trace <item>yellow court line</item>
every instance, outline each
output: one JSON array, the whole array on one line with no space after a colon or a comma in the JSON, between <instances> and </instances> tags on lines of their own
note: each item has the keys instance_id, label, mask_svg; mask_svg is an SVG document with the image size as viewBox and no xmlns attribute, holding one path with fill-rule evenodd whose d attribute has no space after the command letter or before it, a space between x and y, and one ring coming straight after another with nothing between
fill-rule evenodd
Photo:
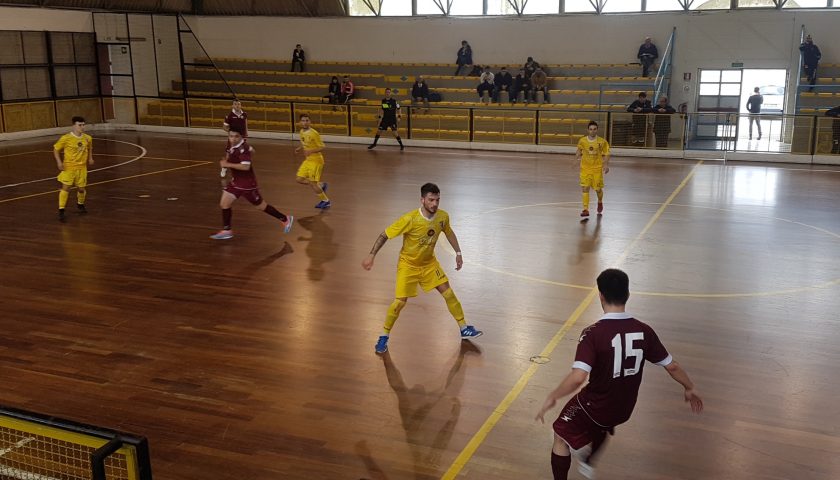
<instances>
[{"instance_id":1,"label":"yellow court line","mask_svg":"<svg viewBox=\"0 0 840 480\"><path fill-rule=\"evenodd\" d=\"M205 162L151 172L113 179L88 184L87 187L109 183L158 174L205 165L213 163L214 162L205 161ZM54 190L16 197L0 200L0 204L20 200L56 193L60 191L60 189L56 189Z\"/></svg>"},{"instance_id":2,"label":"yellow court line","mask_svg":"<svg viewBox=\"0 0 840 480\"><path fill-rule=\"evenodd\" d=\"M467 444L440 479L445 480L453 480L466 465L492 429L522 392L536 372L539 365L532 363ZM697 162L688 174L665 201L660 206L642 230L622 253L614 264L619 266L628 256L632 250L651 228L674 199L684 188L704 161ZM560 341L593 301L597 294L597 288L593 286L587 295L548 343L539 356L549 357Z\"/></svg>"}]
</instances>

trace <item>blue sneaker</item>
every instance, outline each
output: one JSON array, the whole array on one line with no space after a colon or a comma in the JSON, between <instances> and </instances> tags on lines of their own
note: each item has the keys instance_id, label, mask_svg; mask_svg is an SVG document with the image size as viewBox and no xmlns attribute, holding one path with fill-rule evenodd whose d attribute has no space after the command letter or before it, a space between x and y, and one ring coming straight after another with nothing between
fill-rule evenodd
<instances>
[{"instance_id":1,"label":"blue sneaker","mask_svg":"<svg viewBox=\"0 0 840 480\"><path fill-rule=\"evenodd\" d=\"M322 189L322 191L326 193L328 187L328 183L326 182L322 182L320 185Z\"/></svg>"},{"instance_id":2,"label":"blue sneaker","mask_svg":"<svg viewBox=\"0 0 840 480\"><path fill-rule=\"evenodd\" d=\"M377 343L375 347L375 352L378 354L382 354L388 351L388 342L389 336L384 335L379 337Z\"/></svg>"},{"instance_id":3,"label":"blue sneaker","mask_svg":"<svg viewBox=\"0 0 840 480\"><path fill-rule=\"evenodd\" d=\"M222 230L212 235L211 234L210 238L216 240L225 240L230 239L234 237L232 230Z\"/></svg>"},{"instance_id":4,"label":"blue sneaker","mask_svg":"<svg viewBox=\"0 0 840 480\"><path fill-rule=\"evenodd\" d=\"M320 209L325 209L330 208L331 204L331 202L329 201L321 201L314 207Z\"/></svg>"},{"instance_id":5,"label":"blue sneaker","mask_svg":"<svg viewBox=\"0 0 840 480\"><path fill-rule=\"evenodd\" d=\"M284 233L288 234L291 230L293 225L294 220L294 216L292 215L287 215L287 220L284 222L282 222L284 226Z\"/></svg>"},{"instance_id":6,"label":"blue sneaker","mask_svg":"<svg viewBox=\"0 0 840 480\"><path fill-rule=\"evenodd\" d=\"M470 339L475 338L481 336L483 332L475 329L473 326L469 325L461 329L461 339Z\"/></svg>"}]
</instances>

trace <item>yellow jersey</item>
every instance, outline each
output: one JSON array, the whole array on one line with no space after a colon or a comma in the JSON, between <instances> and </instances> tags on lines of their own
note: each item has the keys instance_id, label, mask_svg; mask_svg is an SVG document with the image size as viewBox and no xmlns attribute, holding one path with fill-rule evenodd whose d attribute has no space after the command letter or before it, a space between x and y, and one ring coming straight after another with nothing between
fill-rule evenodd
<instances>
[{"instance_id":1,"label":"yellow jersey","mask_svg":"<svg viewBox=\"0 0 840 480\"><path fill-rule=\"evenodd\" d=\"M603 167L603 157L610 154L608 141L598 135L594 140L590 140L588 136L583 136L578 143L578 151L581 152L581 171L589 173L599 172Z\"/></svg>"},{"instance_id":2,"label":"yellow jersey","mask_svg":"<svg viewBox=\"0 0 840 480\"><path fill-rule=\"evenodd\" d=\"M300 139L301 143L305 149L311 149L322 148L325 146L318 132L314 128L310 128L307 130L300 130ZM319 152L307 156L305 160L323 162L325 157Z\"/></svg>"},{"instance_id":3,"label":"yellow jersey","mask_svg":"<svg viewBox=\"0 0 840 480\"><path fill-rule=\"evenodd\" d=\"M61 137L54 145L54 150L59 151L63 151L63 162L65 170L74 170L86 168L89 154L90 154L92 145L92 137L84 133L80 138L71 133L67 133Z\"/></svg>"},{"instance_id":4,"label":"yellow jersey","mask_svg":"<svg viewBox=\"0 0 840 480\"><path fill-rule=\"evenodd\" d=\"M424 218L420 208L405 214L384 231L389 240L403 234L403 243L400 253L400 261L415 267L424 267L436 262L434 251L436 243L440 233L450 233L449 215L444 211L439 209L431 219Z\"/></svg>"}]
</instances>

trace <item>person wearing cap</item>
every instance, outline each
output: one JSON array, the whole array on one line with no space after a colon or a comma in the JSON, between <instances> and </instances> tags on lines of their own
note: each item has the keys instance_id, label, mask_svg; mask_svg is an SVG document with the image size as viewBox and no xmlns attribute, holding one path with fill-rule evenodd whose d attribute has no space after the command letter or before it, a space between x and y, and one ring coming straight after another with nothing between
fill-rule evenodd
<instances>
[{"instance_id":1,"label":"person wearing cap","mask_svg":"<svg viewBox=\"0 0 840 480\"><path fill-rule=\"evenodd\" d=\"M657 47L653 44L650 36L646 36L643 44L639 48L637 56L642 66L642 77L648 77L650 68L654 63L655 59L658 58L658 52Z\"/></svg>"}]
</instances>

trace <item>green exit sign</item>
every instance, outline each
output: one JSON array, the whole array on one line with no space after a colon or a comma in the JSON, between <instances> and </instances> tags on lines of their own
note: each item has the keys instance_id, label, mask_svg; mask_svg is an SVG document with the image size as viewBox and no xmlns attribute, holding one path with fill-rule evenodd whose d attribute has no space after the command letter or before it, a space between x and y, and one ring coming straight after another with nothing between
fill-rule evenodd
<instances>
[{"instance_id":1,"label":"green exit sign","mask_svg":"<svg viewBox=\"0 0 840 480\"><path fill-rule=\"evenodd\" d=\"M743 62L734 62L730 65L734 68L741 68L744 66Z\"/></svg>"}]
</instances>

